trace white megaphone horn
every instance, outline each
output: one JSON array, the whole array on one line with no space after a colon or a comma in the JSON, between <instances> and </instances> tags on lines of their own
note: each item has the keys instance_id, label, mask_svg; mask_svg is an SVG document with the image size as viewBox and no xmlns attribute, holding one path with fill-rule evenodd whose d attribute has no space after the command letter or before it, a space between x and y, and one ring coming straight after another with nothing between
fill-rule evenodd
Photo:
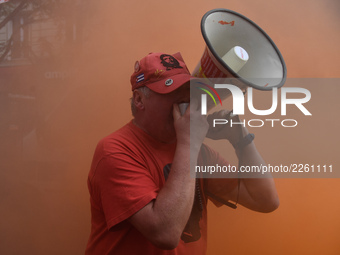
<instances>
[{"instance_id":1,"label":"white megaphone horn","mask_svg":"<svg viewBox=\"0 0 340 255\"><path fill-rule=\"evenodd\" d=\"M248 87L252 87L261 90L269 90L283 86L286 79L286 66L282 56L275 44L267 34L257 25L252 21L240 14L230 10L224 9L215 9L206 13L201 20L201 31L206 44L204 52L192 75L199 78L205 78L214 83L221 81L225 84L226 80L244 90ZM232 94L227 89L218 95L223 99ZM208 103L208 108L214 105Z\"/></svg>"}]
</instances>

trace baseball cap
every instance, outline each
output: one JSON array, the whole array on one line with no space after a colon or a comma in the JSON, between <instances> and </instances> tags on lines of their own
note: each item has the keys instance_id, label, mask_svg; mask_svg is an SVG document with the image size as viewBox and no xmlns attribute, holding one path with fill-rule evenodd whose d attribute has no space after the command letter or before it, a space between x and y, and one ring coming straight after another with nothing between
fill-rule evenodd
<instances>
[{"instance_id":1,"label":"baseball cap","mask_svg":"<svg viewBox=\"0 0 340 255\"><path fill-rule=\"evenodd\" d=\"M149 88L156 93L165 94L169 93L175 90L193 78L190 73L180 53L171 54L173 55L162 53L150 53L139 61L136 61L133 73L130 80L132 86L132 90L145 86Z\"/></svg>"}]
</instances>

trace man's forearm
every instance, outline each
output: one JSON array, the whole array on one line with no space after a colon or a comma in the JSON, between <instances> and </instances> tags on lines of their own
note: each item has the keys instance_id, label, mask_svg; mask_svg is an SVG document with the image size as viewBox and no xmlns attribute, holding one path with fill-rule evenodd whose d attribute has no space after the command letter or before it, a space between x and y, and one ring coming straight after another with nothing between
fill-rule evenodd
<instances>
[{"instance_id":1,"label":"man's forearm","mask_svg":"<svg viewBox=\"0 0 340 255\"><path fill-rule=\"evenodd\" d=\"M248 173L252 176L247 176L248 172L244 175L240 175L241 179L241 182L239 202L243 204L251 209L258 211L265 212L269 212L275 210L278 206L279 202L278 195L276 190L274 181L269 173L261 174L263 173ZM249 166L260 166L267 165L256 148L254 142L252 142L239 151L237 153L239 159L239 163L240 167Z\"/></svg>"},{"instance_id":2,"label":"man's forearm","mask_svg":"<svg viewBox=\"0 0 340 255\"><path fill-rule=\"evenodd\" d=\"M160 192L154 204L154 212L160 214L163 219L163 227L169 230L172 234L180 237L189 218L191 212L195 194L195 179L190 177L190 164L190 157L188 153L191 147L184 147L178 146L175 154L170 173L165 185Z\"/></svg>"},{"instance_id":3,"label":"man's forearm","mask_svg":"<svg viewBox=\"0 0 340 255\"><path fill-rule=\"evenodd\" d=\"M195 179L190 177L190 155L190 146L184 146L178 145L176 150L168 178L165 184L158 194L157 198L146 206L132 217L130 221L140 232L156 246L163 249L172 249L177 246L182 233L189 218L191 212L195 194ZM198 154L196 152L196 160Z\"/></svg>"}]
</instances>

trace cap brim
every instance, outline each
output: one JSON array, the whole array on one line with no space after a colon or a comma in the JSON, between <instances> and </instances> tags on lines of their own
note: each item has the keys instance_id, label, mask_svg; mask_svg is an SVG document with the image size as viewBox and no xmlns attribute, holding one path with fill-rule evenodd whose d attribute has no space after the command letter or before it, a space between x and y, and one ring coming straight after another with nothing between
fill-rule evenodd
<instances>
[{"instance_id":1,"label":"cap brim","mask_svg":"<svg viewBox=\"0 0 340 255\"><path fill-rule=\"evenodd\" d=\"M187 82L191 82L189 81L197 78L192 76L189 74L178 74L176 75L175 75L159 81L145 85L147 87L153 91L160 94L166 94L171 92L177 89Z\"/></svg>"}]
</instances>

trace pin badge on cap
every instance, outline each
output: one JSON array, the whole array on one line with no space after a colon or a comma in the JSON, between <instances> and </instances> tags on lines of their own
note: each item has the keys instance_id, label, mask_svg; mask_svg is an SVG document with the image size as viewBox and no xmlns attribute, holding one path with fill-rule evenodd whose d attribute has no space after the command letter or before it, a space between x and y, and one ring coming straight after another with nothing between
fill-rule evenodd
<instances>
[{"instance_id":1,"label":"pin badge on cap","mask_svg":"<svg viewBox=\"0 0 340 255\"><path fill-rule=\"evenodd\" d=\"M172 79L168 79L165 81L165 85L168 86L172 85L173 84L173 80Z\"/></svg>"},{"instance_id":2,"label":"pin badge on cap","mask_svg":"<svg viewBox=\"0 0 340 255\"><path fill-rule=\"evenodd\" d=\"M136 73L140 70L140 66L139 61L136 61L135 63L134 70Z\"/></svg>"}]
</instances>

